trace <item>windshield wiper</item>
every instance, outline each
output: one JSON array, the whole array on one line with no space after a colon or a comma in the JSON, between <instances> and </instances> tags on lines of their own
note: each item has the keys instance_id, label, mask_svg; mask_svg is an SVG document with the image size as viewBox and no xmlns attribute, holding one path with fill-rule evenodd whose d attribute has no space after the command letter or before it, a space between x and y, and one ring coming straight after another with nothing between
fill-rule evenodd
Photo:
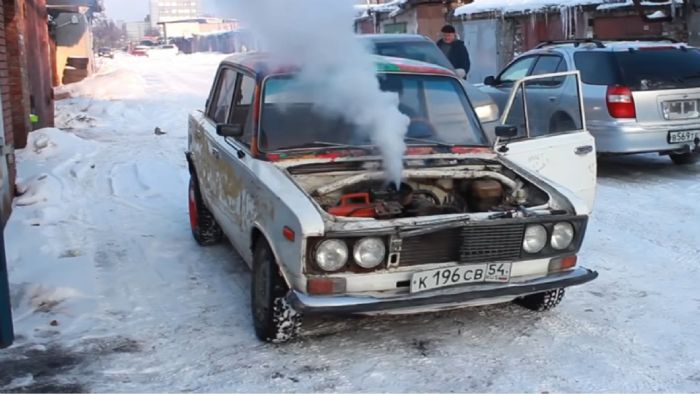
<instances>
[{"instance_id":1,"label":"windshield wiper","mask_svg":"<svg viewBox=\"0 0 700 394\"><path fill-rule=\"evenodd\" d=\"M411 141L418 142L424 144L436 145L446 147L452 148L456 146L457 145L447 143L440 141L435 140L418 138L412 137L405 137L404 139L407 141Z\"/></svg>"}]
</instances>

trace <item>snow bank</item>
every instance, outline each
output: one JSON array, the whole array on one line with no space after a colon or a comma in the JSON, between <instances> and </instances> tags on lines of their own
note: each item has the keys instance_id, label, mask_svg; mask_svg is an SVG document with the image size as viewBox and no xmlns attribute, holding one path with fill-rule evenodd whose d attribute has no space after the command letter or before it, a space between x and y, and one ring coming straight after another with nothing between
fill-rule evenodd
<instances>
[{"instance_id":1,"label":"snow bank","mask_svg":"<svg viewBox=\"0 0 700 394\"><path fill-rule=\"evenodd\" d=\"M116 70L109 70L100 72L80 82L62 87L58 92L68 92L72 97L81 96L106 100L127 99L140 98L145 97L147 93L145 88L146 84L142 76L132 70L124 69L118 69Z\"/></svg>"}]
</instances>

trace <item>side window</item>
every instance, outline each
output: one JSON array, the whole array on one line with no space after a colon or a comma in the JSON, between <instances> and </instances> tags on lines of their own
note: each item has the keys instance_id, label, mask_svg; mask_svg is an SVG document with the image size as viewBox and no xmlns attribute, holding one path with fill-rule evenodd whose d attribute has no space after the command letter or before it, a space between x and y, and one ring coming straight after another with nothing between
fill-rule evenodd
<instances>
[{"instance_id":1,"label":"side window","mask_svg":"<svg viewBox=\"0 0 700 394\"><path fill-rule=\"evenodd\" d=\"M539 57L530 74L531 76L567 71L566 63L562 57L554 55L544 55ZM534 81L527 86L533 87L537 86L542 87L555 87L560 85L564 81L564 77L558 77L554 78L551 78Z\"/></svg>"},{"instance_id":2,"label":"side window","mask_svg":"<svg viewBox=\"0 0 700 394\"><path fill-rule=\"evenodd\" d=\"M234 105L229 119L231 124L239 124L244 126L244 133L240 140L245 144L249 145L253 135L252 107L254 102L256 83L255 79L243 74L238 74L238 78Z\"/></svg>"},{"instance_id":3,"label":"side window","mask_svg":"<svg viewBox=\"0 0 700 394\"><path fill-rule=\"evenodd\" d=\"M523 58L517 61L504 70L499 77L499 82L504 83L511 83L521 79L527 76L532 66L537 59L537 57L533 56L529 57Z\"/></svg>"},{"instance_id":4,"label":"side window","mask_svg":"<svg viewBox=\"0 0 700 394\"><path fill-rule=\"evenodd\" d=\"M210 106L206 115L217 124L225 123L228 115L231 104L233 100L234 89L236 80L236 73L229 69L223 69L217 82Z\"/></svg>"},{"instance_id":5,"label":"side window","mask_svg":"<svg viewBox=\"0 0 700 394\"><path fill-rule=\"evenodd\" d=\"M530 75L539 75L553 73L557 70L560 64L564 60L558 56L548 56L540 56L534 66Z\"/></svg>"}]
</instances>

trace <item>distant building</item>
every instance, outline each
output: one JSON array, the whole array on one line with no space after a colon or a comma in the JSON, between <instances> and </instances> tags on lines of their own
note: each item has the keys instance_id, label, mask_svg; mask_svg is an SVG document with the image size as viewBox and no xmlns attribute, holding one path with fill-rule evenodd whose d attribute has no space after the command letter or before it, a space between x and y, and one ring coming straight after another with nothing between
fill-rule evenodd
<instances>
[{"instance_id":1,"label":"distant building","mask_svg":"<svg viewBox=\"0 0 700 394\"><path fill-rule=\"evenodd\" d=\"M132 42L139 42L145 38L148 34L151 29L151 25L150 22L140 21L134 22L128 22L124 23L124 30L126 33L127 39Z\"/></svg>"},{"instance_id":2,"label":"distant building","mask_svg":"<svg viewBox=\"0 0 700 394\"><path fill-rule=\"evenodd\" d=\"M168 38L189 38L198 35L206 34L227 32L235 30L239 28L238 21L231 19L209 18L193 18L189 19L182 19L158 23L164 36Z\"/></svg>"},{"instance_id":3,"label":"distant building","mask_svg":"<svg viewBox=\"0 0 700 394\"><path fill-rule=\"evenodd\" d=\"M150 18L152 27L157 27L159 23L168 22L176 20L189 19L196 18L202 15L202 0L150 0Z\"/></svg>"}]
</instances>

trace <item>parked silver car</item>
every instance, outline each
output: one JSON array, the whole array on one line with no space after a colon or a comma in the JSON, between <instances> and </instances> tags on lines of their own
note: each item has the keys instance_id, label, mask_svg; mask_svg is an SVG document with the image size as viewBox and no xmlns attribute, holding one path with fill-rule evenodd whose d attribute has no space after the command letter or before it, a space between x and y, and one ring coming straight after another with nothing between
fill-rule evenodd
<instances>
[{"instance_id":1,"label":"parked silver car","mask_svg":"<svg viewBox=\"0 0 700 394\"><path fill-rule=\"evenodd\" d=\"M569 130L565 135L504 142L495 150L487 141L459 79L451 71L430 64L401 59L376 57L377 77L383 91L402 92L399 105L413 112L405 141L407 145L400 185L387 184L378 147L359 137L356 126L314 104L289 68L278 68L263 54L248 53L231 56L220 65L205 111L190 114L187 157L190 171L189 207L192 235L203 246L228 238L252 270L251 307L256 336L265 341L287 341L299 330L302 313L409 313L513 301L533 310L544 311L559 305L565 288L594 280L598 273L577 265L577 254L583 241L595 191L596 167L593 137L584 129ZM499 136L507 139L514 135L513 127L501 126ZM589 155L575 155L575 147L583 145L591 149Z\"/></svg>"},{"instance_id":2,"label":"parked silver car","mask_svg":"<svg viewBox=\"0 0 700 394\"><path fill-rule=\"evenodd\" d=\"M515 59L496 77L487 77L481 89L492 96L502 110L512 91L513 82L527 76L578 69L581 74L586 126L594 136L598 153L621 154L656 152L669 156L676 164L691 164L700 158L700 50L672 41L615 41L576 40L544 43ZM540 130L556 133L578 119L577 109L571 98L571 87L560 78L542 83L528 85L526 101L538 110L528 114L528 121L544 123Z\"/></svg>"},{"instance_id":3,"label":"parked silver car","mask_svg":"<svg viewBox=\"0 0 700 394\"><path fill-rule=\"evenodd\" d=\"M434 64L451 70L462 79L467 78L463 70L456 70L444 54L435 43L425 36L409 34L368 34L358 36L376 55L404 58ZM489 137L493 137L494 129L498 122L500 113L498 107L492 98L464 79L463 85L484 129Z\"/></svg>"}]
</instances>

